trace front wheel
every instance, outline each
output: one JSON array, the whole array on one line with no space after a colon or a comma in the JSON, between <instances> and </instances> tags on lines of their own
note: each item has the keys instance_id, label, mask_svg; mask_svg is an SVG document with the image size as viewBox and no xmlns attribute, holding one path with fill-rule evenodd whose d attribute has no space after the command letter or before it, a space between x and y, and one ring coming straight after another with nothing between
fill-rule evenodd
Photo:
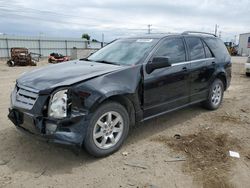
<instances>
[{"instance_id":1,"label":"front wheel","mask_svg":"<svg viewBox=\"0 0 250 188\"><path fill-rule=\"evenodd\" d=\"M111 154L118 150L121 146L126 138L129 131L129 117L127 112L125 108L121 104L114 102L107 102L100 106L94 113L90 121L87 131L86 137L84 141L84 145L87 152L96 157L103 157Z\"/></svg>"},{"instance_id":2,"label":"front wheel","mask_svg":"<svg viewBox=\"0 0 250 188\"><path fill-rule=\"evenodd\" d=\"M216 79L210 87L209 92L208 98L203 104L204 107L210 110L214 110L218 109L222 102L224 94L224 86L221 80L220 79Z\"/></svg>"}]
</instances>

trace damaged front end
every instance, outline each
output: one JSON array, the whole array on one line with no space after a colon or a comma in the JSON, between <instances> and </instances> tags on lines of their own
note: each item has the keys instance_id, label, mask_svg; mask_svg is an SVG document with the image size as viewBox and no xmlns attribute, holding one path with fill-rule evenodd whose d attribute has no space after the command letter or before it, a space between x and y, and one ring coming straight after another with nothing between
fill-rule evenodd
<instances>
[{"instance_id":1,"label":"damaged front end","mask_svg":"<svg viewBox=\"0 0 250 188\"><path fill-rule=\"evenodd\" d=\"M84 138L87 126L83 126L88 123L88 119L85 112L81 110L76 108L72 108L71 103L71 97L70 90L63 88L65 89L58 90L52 93L52 95L48 94L41 94L34 90L17 85L11 95L11 106L9 109L9 113L8 117L14 124L21 131L40 138L48 142L56 143L66 145L74 146L80 149Z\"/></svg>"},{"instance_id":2,"label":"damaged front end","mask_svg":"<svg viewBox=\"0 0 250 188\"><path fill-rule=\"evenodd\" d=\"M75 74L66 73L63 76L63 71L57 71L55 76L50 69L46 68L34 71L19 78L15 88L11 95L11 106L9 109L9 118L19 130L42 139L48 142L56 143L75 147L80 149L86 138L90 122L96 109L103 103L108 100L116 100L126 107L129 113L130 119L130 126L141 120L142 116L141 105L141 69L142 65L130 66L118 66L100 63L80 62L70 62L65 65L67 69L75 70ZM50 67L57 68L59 64ZM92 71L92 74L87 74L87 71ZM72 69L69 64L76 67ZM86 74L81 75L85 70Z\"/></svg>"}]
</instances>

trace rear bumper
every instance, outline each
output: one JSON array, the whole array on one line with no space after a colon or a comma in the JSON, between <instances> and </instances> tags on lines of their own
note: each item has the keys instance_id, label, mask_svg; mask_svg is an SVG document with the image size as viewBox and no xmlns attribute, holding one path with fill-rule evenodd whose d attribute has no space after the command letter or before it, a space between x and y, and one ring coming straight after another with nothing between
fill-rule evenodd
<instances>
[{"instance_id":1,"label":"rear bumper","mask_svg":"<svg viewBox=\"0 0 250 188\"><path fill-rule=\"evenodd\" d=\"M17 129L26 134L37 138L37 139L52 143L60 144L62 145L76 147L80 149L85 136L87 126L87 122L85 116L86 115L81 114L67 119L59 120L48 118L36 116L23 112L18 109L9 109L8 117L13 123ZM56 125L56 129L52 132L48 133L47 128L50 124Z\"/></svg>"}]
</instances>

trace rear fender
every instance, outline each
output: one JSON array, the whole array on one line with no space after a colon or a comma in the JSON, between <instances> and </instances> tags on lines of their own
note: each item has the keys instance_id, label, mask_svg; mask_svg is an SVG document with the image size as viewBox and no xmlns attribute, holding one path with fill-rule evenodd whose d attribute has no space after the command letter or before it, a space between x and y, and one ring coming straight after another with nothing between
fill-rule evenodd
<instances>
[{"instance_id":1,"label":"rear fender","mask_svg":"<svg viewBox=\"0 0 250 188\"><path fill-rule=\"evenodd\" d=\"M226 73L225 69L217 69L212 76L210 80L210 85L213 84L214 80L218 78L222 80L220 81L222 81L224 85L224 89L226 90L228 88L229 84L227 72Z\"/></svg>"}]
</instances>

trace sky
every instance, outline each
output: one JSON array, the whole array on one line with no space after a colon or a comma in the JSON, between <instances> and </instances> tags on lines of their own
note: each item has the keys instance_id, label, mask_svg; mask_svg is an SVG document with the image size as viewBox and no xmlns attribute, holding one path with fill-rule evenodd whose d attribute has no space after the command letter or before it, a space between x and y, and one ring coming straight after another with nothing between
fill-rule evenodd
<instances>
[{"instance_id":1,"label":"sky","mask_svg":"<svg viewBox=\"0 0 250 188\"><path fill-rule=\"evenodd\" d=\"M106 42L119 38L129 36L144 34L148 32L148 25L151 25L151 33L180 33L187 30L209 32L214 33L215 28L215 24L219 24L218 33L224 41L233 41L241 33L250 32L250 0L154 0L128 0L124 1L120 0L60 0L0 0L0 33L15 35L24 35L56 37L68 37L79 38L84 33L88 33L92 39L102 40L102 33Z\"/></svg>"}]
</instances>

